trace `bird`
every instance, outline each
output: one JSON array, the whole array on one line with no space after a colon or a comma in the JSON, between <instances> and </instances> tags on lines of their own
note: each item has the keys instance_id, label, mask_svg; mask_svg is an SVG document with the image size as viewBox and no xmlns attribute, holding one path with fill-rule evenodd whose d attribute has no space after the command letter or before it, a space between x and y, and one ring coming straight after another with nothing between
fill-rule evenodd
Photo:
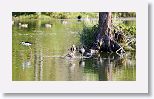
<instances>
[{"instance_id":1,"label":"bird","mask_svg":"<svg viewBox=\"0 0 154 99\"><path fill-rule=\"evenodd\" d=\"M65 58L69 58L70 59L75 58L75 56L73 52L69 52L65 57Z\"/></svg>"},{"instance_id":2,"label":"bird","mask_svg":"<svg viewBox=\"0 0 154 99\"><path fill-rule=\"evenodd\" d=\"M22 69L24 70L26 68L30 68L31 64L31 61L29 60L25 60L22 64Z\"/></svg>"},{"instance_id":3,"label":"bird","mask_svg":"<svg viewBox=\"0 0 154 99\"><path fill-rule=\"evenodd\" d=\"M23 24L19 23L19 27L28 28L28 24Z\"/></svg>"},{"instance_id":4,"label":"bird","mask_svg":"<svg viewBox=\"0 0 154 99\"><path fill-rule=\"evenodd\" d=\"M47 28L51 28L53 26L50 24L45 24L46 29Z\"/></svg>"},{"instance_id":5,"label":"bird","mask_svg":"<svg viewBox=\"0 0 154 99\"><path fill-rule=\"evenodd\" d=\"M98 54L99 52L99 50L95 49L90 49L92 54Z\"/></svg>"},{"instance_id":6,"label":"bird","mask_svg":"<svg viewBox=\"0 0 154 99\"><path fill-rule=\"evenodd\" d=\"M79 15L77 18L79 20L83 17Z\"/></svg>"},{"instance_id":7,"label":"bird","mask_svg":"<svg viewBox=\"0 0 154 99\"><path fill-rule=\"evenodd\" d=\"M97 50L91 49L90 48L89 52L88 52L84 55L88 58L91 58L93 55L97 53Z\"/></svg>"},{"instance_id":8,"label":"bird","mask_svg":"<svg viewBox=\"0 0 154 99\"><path fill-rule=\"evenodd\" d=\"M68 22L64 20L65 21L61 21L63 22L61 23L66 25Z\"/></svg>"},{"instance_id":9,"label":"bird","mask_svg":"<svg viewBox=\"0 0 154 99\"><path fill-rule=\"evenodd\" d=\"M83 47L79 49L79 53L81 53L82 58L84 53L85 53L85 49Z\"/></svg>"},{"instance_id":10,"label":"bird","mask_svg":"<svg viewBox=\"0 0 154 99\"><path fill-rule=\"evenodd\" d=\"M99 47L101 47L103 43L103 39L101 38L102 39L97 40L98 46Z\"/></svg>"},{"instance_id":11,"label":"bird","mask_svg":"<svg viewBox=\"0 0 154 99\"><path fill-rule=\"evenodd\" d=\"M76 45L75 47L74 43L70 49L71 52L75 53L76 51Z\"/></svg>"},{"instance_id":12,"label":"bird","mask_svg":"<svg viewBox=\"0 0 154 99\"><path fill-rule=\"evenodd\" d=\"M33 43L27 42L23 42L22 40L21 44L25 46L31 46L32 44Z\"/></svg>"},{"instance_id":13,"label":"bird","mask_svg":"<svg viewBox=\"0 0 154 99\"><path fill-rule=\"evenodd\" d=\"M88 58L91 58L93 54L92 53L88 53L88 51L85 56Z\"/></svg>"}]
</instances>

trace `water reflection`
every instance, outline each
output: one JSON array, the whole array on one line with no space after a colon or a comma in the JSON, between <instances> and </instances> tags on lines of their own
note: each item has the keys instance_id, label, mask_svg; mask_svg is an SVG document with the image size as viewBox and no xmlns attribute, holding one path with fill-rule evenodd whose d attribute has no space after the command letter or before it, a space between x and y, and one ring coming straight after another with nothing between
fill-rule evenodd
<instances>
[{"instance_id":1,"label":"water reflection","mask_svg":"<svg viewBox=\"0 0 154 99\"><path fill-rule=\"evenodd\" d=\"M43 74L43 54L42 49L40 50L35 50L34 57L34 77L35 81L40 81L44 78L42 76Z\"/></svg>"},{"instance_id":2,"label":"water reflection","mask_svg":"<svg viewBox=\"0 0 154 99\"><path fill-rule=\"evenodd\" d=\"M31 66L31 61L29 60L24 60L22 64L22 68L23 70L27 68L30 68Z\"/></svg>"},{"instance_id":3,"label":"water reflection","mask_svg":"<svg viewBox=\"0 0 154 99\"><path fill-rule=\"evenodd\" d=\"M81 60L79 62L79 66L83 68L85 67L85 62L82 57Z\"/></svg>"},{"instance_id":4,"label":"water reflection","mask_svg":"<svg viewBox=\"0 0 154 99\"><path fill-rule=\"evenodd\" d=\"M84 69L85 74L86 73L90 73L89 72L94 75L91 75L91 77L87 77L92 80L95 78L95 80L104 81L122 80L135 80L135 75L134 75L136 70L134 62L131 62L132 65L131 66L128 64L128 60L129 62L133 60L131 60L127 58L129 56L126 56L131 53L128 53L127 55L123 56L122 57L114 53L115 54L107 54L109 55L103 54L95 59L96 60L86 60L87 63L85 63L86 65ZM91 63L91 67L90 65ZM132 73L134 74L131 74Z\"/></svg>"},{"instance_id":5,"label":"water reflection","mask_svg":"<svg viewBox=\"0 0 154 99\"><path fill-rule=\"evenodd\" d=\"M76 57L72 59L67 59L63 57L68 53L68 49L71 45L79 43L78 32L82 30L85 23L84 19L79 22L77 20L48 20L50 21L36 20L35 21L29 20L31 21L20 22L23 23L27 23L29 28L19 28L18 23L20 23L15 21L12 29L13 31L12 35L13 39L13 47L12 51L13 55L13 67L12 65L13 75L12 79L20 81L20 80L43 81L119 81L136 80L136 65L135 52L130 53L126 53L126 55L120 56L115 53L110 54L108 53L103 53L95 56L91 58L80 58L80 54L76 53ZM28 47L20 44L21 41L25 41L32 42L32 46ZM52 24L52 28L45 28L45 24ZM97 24L97 21L92 20Z\"/></svg>"}]
</instances>

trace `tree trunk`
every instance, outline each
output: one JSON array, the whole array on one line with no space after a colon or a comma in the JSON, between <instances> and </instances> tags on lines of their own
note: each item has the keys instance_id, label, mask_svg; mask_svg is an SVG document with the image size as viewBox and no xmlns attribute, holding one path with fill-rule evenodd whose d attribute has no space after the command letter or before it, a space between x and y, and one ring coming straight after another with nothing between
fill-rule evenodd
<instances>
[{"instance_id":1,"label":"tree trunk","mask_svg":"<svg viewBox=\"0 0 154 99\"><path fill-rule=\"evenodd\" d=\"M113 36L111 32L112 22L112 13L110 12L100 12L99 15L99 22L97 35L96 39L96 43L95 43L93 48L94 48L100 51L101 53L101 51L106 52L115 52L123 50L123 49L115 40L114 42Z\"/></svg>"},{"instance_id":2,"label":"tree trunk","mask_svg":"<svg viewBox=\"0 0 154 99\"><path fill-rule=\"evenodd\" d=\"M110 44L111 30L111 23L112 25L111 20L111 12L100 12L99 15L99 21L98 34L96 39L98 46L97 44L99 51L111 52L109 51L111 51Z\"/></svg>"},{"instance_id":3,"label":"tree trunk","mask_svg":"<svg viewBox=\"0 0 154 99\"><path fill-rule=\"evenodd\" d=\"M112 33L108 30L111 30L111 23L112 25L111 20L111 12L100 12L99 15L99 33L97 34L105 35L107 33L108 36Z\"/></svg>"}]
</instances>

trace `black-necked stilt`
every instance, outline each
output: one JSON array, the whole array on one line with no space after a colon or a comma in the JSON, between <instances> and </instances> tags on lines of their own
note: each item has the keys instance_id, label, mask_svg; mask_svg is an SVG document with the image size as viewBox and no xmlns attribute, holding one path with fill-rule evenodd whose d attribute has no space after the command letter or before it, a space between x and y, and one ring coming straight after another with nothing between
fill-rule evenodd
<instances>
[{"instance_id":1,"label":"black-necked stilt","mask_svg":"<svg viewBox=\"0 0 154 99\"><path fill-rule=\"evenodd\" d=\"M28 28L28 24L23 24L19 23L19 27Z\"/></svg>"},{"instance_id":2,"label":"black-necked stilt","mask_svg":"<svg viewBox=\"0 0 154 99\"><path fill-rule=\"evenodd\" d=\"M50 24L45 24L46 29L47 28L51 28L53 26Z\"/></svg>"},{"instance_id":3,"label":"black-necked stilt","mask_svg":"<svg viewBox=\"0 0 154 99\"><path fill-rule=\"evenodd\" d=\"M79 54L80 52L83 58L83 56L84 52L85 54L85 49L83 47L79 49Z\"/></svg>"},{"instance_id":4,"label":"black-necked stilt","mask_svg":"<svg viewBox=\"0 0 154 99\"><path fill-rule=\"evenodd\" d=\"M25 46L31 46L32 44L33 43L27 42L23 42L22 40L21 44Z\"/></svg>"}]
</instances>

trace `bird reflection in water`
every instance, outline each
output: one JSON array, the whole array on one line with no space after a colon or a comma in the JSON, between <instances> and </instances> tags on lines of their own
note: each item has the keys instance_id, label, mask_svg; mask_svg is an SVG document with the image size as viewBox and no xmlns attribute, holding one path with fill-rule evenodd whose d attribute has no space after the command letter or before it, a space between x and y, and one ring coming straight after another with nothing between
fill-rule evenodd
<instances>
[{"instance_id":1,"label":"bird reflection in water","mask_svg":"<svg viewBox=\"0 0 154 99\"><path fill-rule=\"evenodd\" d=\"M29 60L24 60L22 64L22 69L25 70L26 68L30 68L31 66L31 61Z\"/></svg>"},{"instance_id":2,"label":"bird reflection in water","mask_svg":"<svg viewBox=\"0 0 154 99\"><path fill-rule=\"evenodd\" d=\"M74 80L75 79L74 75L75 77L75 70L76 64L72 62L70 62L69 65L68 69L69 71L69 78L68 76L69 80Z\"/></svg>"},{"instance_id":3,"label":"bird reflection in water","mask_svg":"<svg viewBox=\"0 0 154 99\"><path fill-rule=\"evenodd\" d=\"M117 62L121 61L121 57L119 55L112 53L114 54L109 54L105 55L107 54L102 54L101 57L98 57L97 62L96 61L98 67L99 79L101 81L108 81L106 80L111 81L113 80L113 73L112 75L113 71L114 68L115 70L116 66L114 66Z\"/></svg>"},{"instance_id":4,"label":"bird reflection in water","mask_svg":"<svg viewBox=\"0 0 154 99\"><path fill-rule=\"evenodd\" d=\"M82 58L79 62L79 66L84 68L85 66L85 62Z\"/></svg>"}]
</instances>

